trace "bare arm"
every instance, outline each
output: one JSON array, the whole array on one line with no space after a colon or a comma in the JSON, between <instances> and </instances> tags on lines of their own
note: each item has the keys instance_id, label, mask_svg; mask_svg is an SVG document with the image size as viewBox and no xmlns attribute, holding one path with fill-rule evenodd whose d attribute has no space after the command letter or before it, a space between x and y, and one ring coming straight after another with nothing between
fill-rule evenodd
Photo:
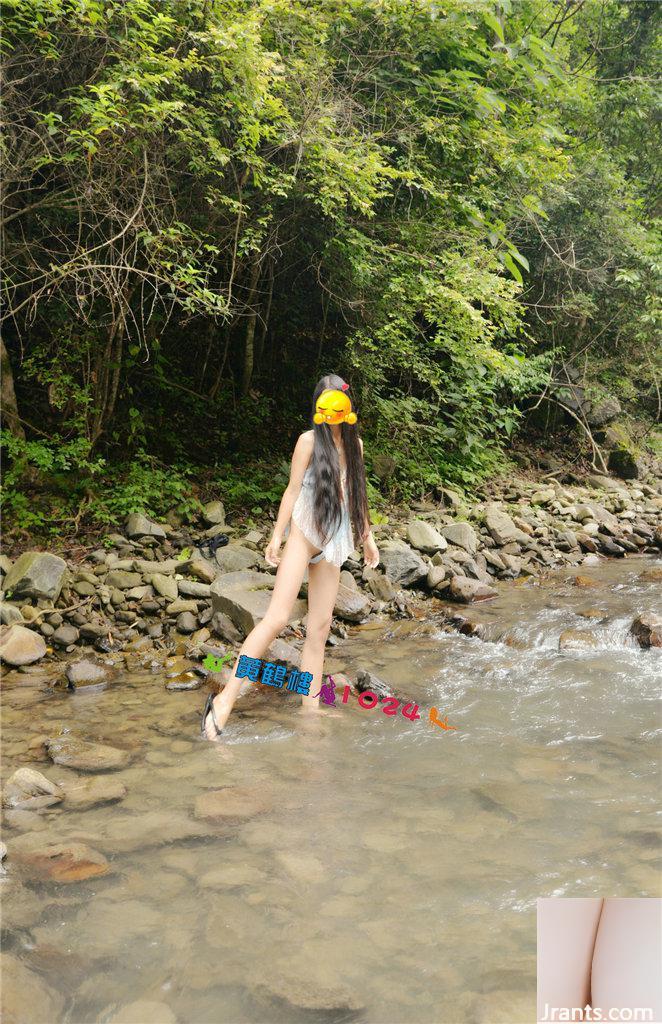
<instances>
[{"instance_id":1,"label":"bare arm","mask_svg":"<svg viewBox=\"0 0 662 1024\"><path fill-rule=\"evenodd\" d=\"M314 440L310 432L301 435L296 443L292 458L289 481L281 500L278 513L271 540L265 552L265 558L271 564L278 564L278 549L281 545L285 529L290 521L294 505L301 489L303 478L313 452Z\"/></svg>"},{"instance_id":2,"label":"bare arm","mask_svg":"<svg viewBox=\"0 0 662 1024\"><path fill-rule=\"evenodd\" d=\"M364 562L367 567L375 568L379 563L379 553L372 533L369 515L366 515L364 527L364 532L361 540L364 546ZM359 438L362 456L363 454L363 441Z\"/></svg>"}]
</instances>

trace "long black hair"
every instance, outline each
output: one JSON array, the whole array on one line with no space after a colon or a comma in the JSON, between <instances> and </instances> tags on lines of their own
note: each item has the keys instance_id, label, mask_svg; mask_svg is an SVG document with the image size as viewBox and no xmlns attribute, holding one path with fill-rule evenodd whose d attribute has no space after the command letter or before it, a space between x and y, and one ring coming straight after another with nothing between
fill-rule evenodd
<instances>
[{"instance_id":1,"label":"long black hair","mask_svg":"<svg viewBox=\"0 0 662 1024\"><path fill-rule=\"evenodd\" d=\"M339 457L330 426L326 423L316 424L312 418L315 414L317 401L322 392L329 389L346 391L352 400L352 410L356 411L354 400L344 379L333 373L320 378L314 390L312 404L311 421L314 432L314 449L310 464L313 480L315 498L314 505L314 517L317 530L324 544L340 524L342 514ZM366 488L365 468L359 440L358 424L341 423L341 435L347 470L347 496L354 539L357 543L363 538L369 518Z\"/></svg>"}]
</instances>

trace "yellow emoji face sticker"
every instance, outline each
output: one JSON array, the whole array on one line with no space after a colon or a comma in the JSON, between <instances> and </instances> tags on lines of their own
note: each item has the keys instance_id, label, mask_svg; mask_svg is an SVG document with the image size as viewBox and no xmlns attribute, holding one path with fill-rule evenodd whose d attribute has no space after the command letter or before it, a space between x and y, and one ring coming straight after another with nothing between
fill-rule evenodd
<instances>
[{"instance_id":1,"label":"yellow emoji face sticker","mask_svg":"<svg viewBox=\"0 0 662 1024\"><path fill-rule=\"evenodd\" d=\"M348 395L340 390L326 390L321 393L316 404L316 410L313 419L316 424L326 423L331 424L339 424L345 422L353 425L357 420L357 416L351 409L351 401Z\"/></svg>"}]
</instances>

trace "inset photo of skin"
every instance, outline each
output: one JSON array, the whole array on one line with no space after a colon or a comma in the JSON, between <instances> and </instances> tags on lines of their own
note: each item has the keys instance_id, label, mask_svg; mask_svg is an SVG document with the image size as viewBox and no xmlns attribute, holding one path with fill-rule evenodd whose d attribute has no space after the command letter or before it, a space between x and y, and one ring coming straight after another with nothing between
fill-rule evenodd
<instances>
[{"instance_id":1,"label":"inset photo of skin","mask_svg":"<svg viewBox=\"0 0 662 1024\"><path fill-rule=\"evenodd\" d=\"M658 898L542 898L537 901L537 1023L574 1021L644 1022L662 1024L662 900Z\"/></svg>"}]
</instances>

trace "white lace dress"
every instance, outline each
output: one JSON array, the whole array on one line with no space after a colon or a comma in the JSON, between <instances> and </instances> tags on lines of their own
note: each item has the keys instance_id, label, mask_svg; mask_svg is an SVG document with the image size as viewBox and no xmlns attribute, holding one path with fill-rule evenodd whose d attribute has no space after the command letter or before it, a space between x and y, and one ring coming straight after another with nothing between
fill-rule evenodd
<instances>
[{"instance_id":1,"label":"white lace dress","mask_svg":"<svg viewBox=\"0 0 662 1024\"><path fill-rule=\"evenodd\" d=\"M292 520L312 543L322 550L310 559L311 563L319 562L322 558L340 568L354 548L354 543L347 499L347 475L344 469L341 474L343 494L341 504L342 516L340 524L324 546L314 523L314 485L311 468L307 467L301 488L292 512Z\"/></svg>"}]
</instances>

